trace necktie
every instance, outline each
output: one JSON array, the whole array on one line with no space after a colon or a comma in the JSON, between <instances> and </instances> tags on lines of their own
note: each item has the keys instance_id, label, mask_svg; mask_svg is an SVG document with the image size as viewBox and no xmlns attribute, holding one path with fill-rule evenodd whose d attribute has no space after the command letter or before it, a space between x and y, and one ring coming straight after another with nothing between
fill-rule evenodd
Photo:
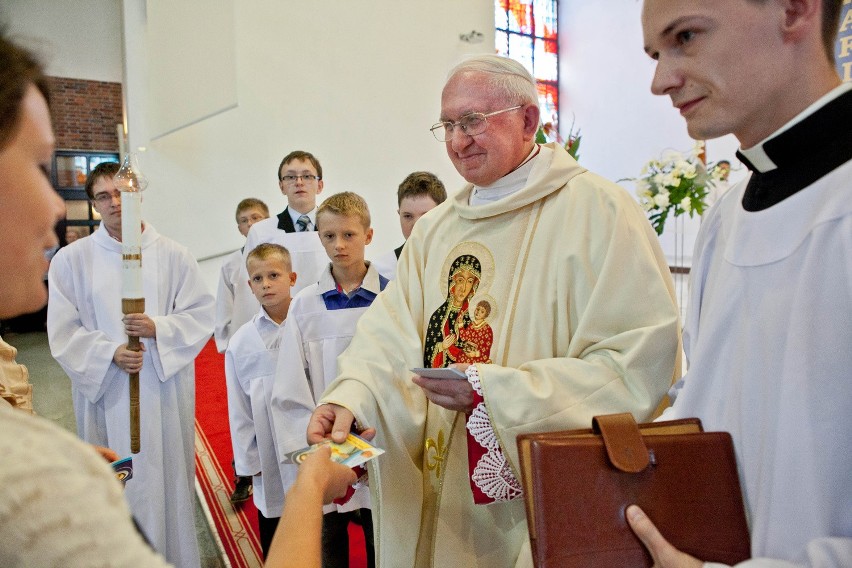
<instances>
[{"instance_id":1,"label":"necktie","mask_svg":"<svg viewBox=\"0 0 852 568\"><path fill-rule=\"evenodd\" d=\"M307 231L309 226L311 222L308 215L301 215L298 219L296 223L298 228L298 231L301 232Z\"/></svg>"}]
</instances>

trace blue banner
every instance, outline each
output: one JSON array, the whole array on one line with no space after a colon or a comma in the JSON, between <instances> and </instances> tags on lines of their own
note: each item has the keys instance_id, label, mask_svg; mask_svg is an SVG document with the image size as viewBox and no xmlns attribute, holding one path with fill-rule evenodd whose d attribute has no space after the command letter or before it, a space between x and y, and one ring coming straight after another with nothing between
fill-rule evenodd
<instances>
[{"instance_id":1,"label":"blue banner","mask_svg":"<svg viewBox=\"0 0 852 568\"><path fill-rule=\"evenodd\" d=\"M838 72L841 78L845 82L852 82L852 0L844 0L841 12L839 31L838 36L835 53Z\"/></svg>"}]
</instances>

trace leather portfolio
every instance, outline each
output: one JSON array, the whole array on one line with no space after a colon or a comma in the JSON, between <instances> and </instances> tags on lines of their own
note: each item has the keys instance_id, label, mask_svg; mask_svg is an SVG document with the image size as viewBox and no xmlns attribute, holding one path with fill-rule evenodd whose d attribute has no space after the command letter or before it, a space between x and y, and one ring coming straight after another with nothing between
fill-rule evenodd
<instances>
[{"instance_id":1,"label":"leather portfolio","mask_svg":"<svg viewBox=\"0 0 852 568\"><path fill-rule=\"evenodd\" d=\"M630 413L594 417L592 429L520 435L517 440L530 537L535 565L539 568L635 568L652 566L652 558L626 522L625 511L630 504L639 505L669 542L679 549L701 560L735 564L750 557L750 543L731 437L727 432L703 432L698 418L638 425Z\"/></svg>"}]
</instances>

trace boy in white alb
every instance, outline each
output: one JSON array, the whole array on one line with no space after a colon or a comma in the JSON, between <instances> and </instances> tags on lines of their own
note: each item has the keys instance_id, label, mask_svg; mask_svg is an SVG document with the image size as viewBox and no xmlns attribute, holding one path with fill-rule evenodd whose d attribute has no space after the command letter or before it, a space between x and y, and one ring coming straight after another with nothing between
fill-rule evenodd
<instances>
[{"instance_id":1,"label":"boy in white alb","mask_svg":"<svg viewBox=\"0 0 852 568\"><path fill-rule=\"evenodd\" d=\"M239 290L246 294L251 292L247 279L242 278L244 250L240 249L233 252L225 258L221 267L216 299L216 317L214 331L214 337L218 351L224 354L230 339L242 324L238 322L246 322L257 310L251 310L252 306L245 307L246 302L234 302ZM269 210L264 202L255 198L245 198L237 205L236 220L241 235L245 238L252 225L259 221L269 218ZM235 472L235 486L230 498L232 504L238 504L247 501L252 493L251 477L239 477Z\"/></svg>"},{"instance_id":2,"label":"boy in white alb","mask_svg":"<svg viewBox=\"0 0 852 568\"><path fill-rule=\"evenodd\" d=\"M235 309L239 310L239 306L235 304L235 296L239 287L249 290L248 280L241 277L242 268L244 263L244 250L242 248L233 252L226 257L221 267L216 300L216 319L214 333L217 349L220 353L224 353L230 339L242 324L237 322L245 322L253 316L256 310L244 315L235 313ZM235 216L239 232L245 238L253 225L259 221L269 218L270 214L267 205L261 200L254 198L245 198L238 204Z\"/></svg>"},{"instance_id":3,"label":"boy in white alb","mask_svg":"<svg viewBox=\"0 0 852 568\"><path fill-rule=\"evenodd\" d=\"M372 239L369 210L365 201L355 193L345 192L330 197L318 208L317 221L320 239L331 262L318 281L301 291L294 299L282 338L278 365L272 391L271 411L276 435L279 459L283 461L285 454L305 447L305 431L316 402L337 373L336 357L348 346L358 320L389 281L364 260L365 247ZM322 546L324 568L348 566L348 540L347 527L351 519L359 520L364 528L369 567L375 565L373 548L369 490L363 485L345 503L325 506ZM285 484L290 480L288 464L280 463Z\"/></svg>"},{"instance_id":4,"label":"boy in white alb","mask_svg":"<svg viewBox=\"0 0 852 568\"><path fill-rule=\"evenodd\" d=\"M279 245L264 243L248 253L247 269L250 276L249 285L262 306L253 319L238 329L231 340L225 354L229 418L234 455L235 472L240 476L252 476L254 502L258 510L261 547L266 558L283 507L284 491L276 457L274 439L268 409L272 381L274 376L282 327L291 302L290 290L296 279L296 273L292 272L289 252ZM296 477L296 466L282 467L281 472L290 483Z\"/></svg>"}]
</instances>

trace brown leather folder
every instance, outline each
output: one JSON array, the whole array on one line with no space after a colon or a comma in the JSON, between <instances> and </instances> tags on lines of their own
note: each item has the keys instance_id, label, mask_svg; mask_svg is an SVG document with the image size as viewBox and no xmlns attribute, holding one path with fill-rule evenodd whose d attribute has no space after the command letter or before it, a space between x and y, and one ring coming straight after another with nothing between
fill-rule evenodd
<instances>
[{"instance_id":1,"label":"brown leather folder","mask_svg":"<svg viewBox=\"0 0 852 568\"><path fill-rule=\"evenodd\" d=\"M592 429L520 435L517 439L530 537L535 565L539 568L627 568L652 567L652 558L626 522L625 511L630 504L638 504L655 524L663 536L677 548L702 560L734 564L750 557L750 542L731 438L726 432L703 433L699 419L690 419L637 425L630 413L594 417Z\"/></svg>"}]
</instances>

